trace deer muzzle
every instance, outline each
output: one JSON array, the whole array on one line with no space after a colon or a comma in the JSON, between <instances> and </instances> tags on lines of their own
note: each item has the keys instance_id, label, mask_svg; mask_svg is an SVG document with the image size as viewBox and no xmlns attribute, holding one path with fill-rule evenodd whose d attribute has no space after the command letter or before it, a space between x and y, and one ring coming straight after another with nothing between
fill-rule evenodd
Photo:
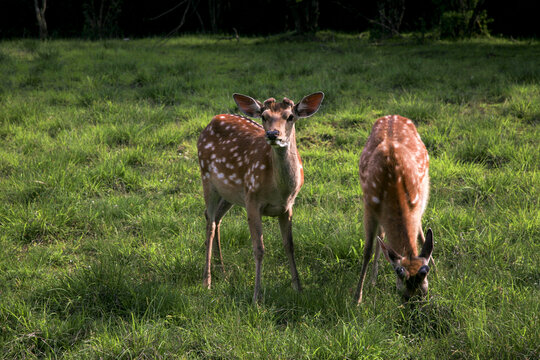
<instances>
[{"instance_id":1,"label":"deer muzzle","mask_svg":"<svg viewBox=\"0 0 540 360\"><path fill-rule=\"evenodd\" d=\"M266 139L267 143L273 147L278 147L282 148L287 146L288 142L284 139L279 137L281 131L277 130L268 130L270 131L266 131Z\"/></svg>"}]
</instances>

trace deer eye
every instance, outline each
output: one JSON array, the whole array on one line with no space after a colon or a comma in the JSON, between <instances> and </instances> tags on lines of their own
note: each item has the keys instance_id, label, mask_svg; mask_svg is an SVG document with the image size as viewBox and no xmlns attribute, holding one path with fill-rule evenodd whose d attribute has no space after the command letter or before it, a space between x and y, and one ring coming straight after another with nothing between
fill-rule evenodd
<instances>
[{"instance_id":1,"label":"deer eye","mask_svg":"<svg viewBox=\"0 0 540 360\"><path fill-rule=\"evenodd\" d=\"M287 119L288 122L289 120L289 122L294 120L294 115L291 114Z\"/></svg>"},{"instance_id":2,"label":"deer eye","mask_svg":"<svg viewBox=\"0 0 540 360\"><path fill-rule=\"evenodd\" d=\"M424 277L428 274L429 270L429 267L426 265L425 265L421 267L420 268L418 272L418 273L420 277Z\"/></svg>"},{"instance_id":3,"label":"deer eye","mask_svg":"<svg viewBox=\"0 0 540 360\"><path fill-rule=\"evenodd\" d=\"M403 278L405 277L405 269L401 266L397 266L395 269L395 271L398 277Z\"/></svg>"}]
</instances>

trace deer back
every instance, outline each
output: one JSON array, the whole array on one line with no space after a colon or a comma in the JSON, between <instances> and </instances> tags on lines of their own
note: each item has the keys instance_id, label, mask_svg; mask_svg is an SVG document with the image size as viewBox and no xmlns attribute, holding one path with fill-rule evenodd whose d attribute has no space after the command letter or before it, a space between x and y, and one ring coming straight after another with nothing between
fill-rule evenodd
<instances>
[{"instance_id":1,"label":"deer back","mask_svg":"<svg viewBox=\"0 0 540 360\"><path fill-rule=\"evenodd\" d=\"M420 226L421 217L426 205L429 191L429 179L428 175L429 157L426 149L412 121L397 115L379 118L374 125L360 159L360 178L364 195L365 210L373 213L383 227L391 247L401 255L417 256L416 240Z\"/></svg>"}]
</instances>

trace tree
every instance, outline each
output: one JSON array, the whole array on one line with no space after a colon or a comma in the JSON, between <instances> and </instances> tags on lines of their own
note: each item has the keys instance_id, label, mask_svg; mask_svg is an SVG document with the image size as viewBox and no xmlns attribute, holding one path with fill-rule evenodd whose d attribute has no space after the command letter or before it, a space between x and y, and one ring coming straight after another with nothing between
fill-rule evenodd
<instances>
[{"instance_id":1,"label":"tree","mask_svg":"<svg viewBox=\"0 0 540 360\"><path fill-rule=\"evenodd\" d=\"M44 40L48 37L47 22L46 24L45 13L47 4L47 0L42 0L41 3L41 7L40 5L38 1L39 0L34 0L34 7L38 24L39 27L40 39Z\"/></svg>"},{"instance_id":2,"label":"tree","mask_svg":"<svg viewBox=\"0 0 540 360\"><path fill-rule=\"evenodd\" d=\"M400 36L400 28L402 24L405 11L405 0L386 0L382 1L378 1L377 4L378 5L379 21L373 21L380 26L383 34L389 34L392 36Z\"/></svg>"},{"instance_id":3,"label":"tree","mask_svg":"<svg viewBox=\"0 0 540 360\"><path fill-rule=\"evenodd\" d=\"M318 28L318 24L320 12L319 11L319 0L289 0L287 1L294 23L295 31L300 34L308 32L315 32Z\"/></svg>"},{"instance_id":4,"label":"tree","mask_svg":"<svg viewBox=\"0 0 540 360\"><path fill-rule=\"evenodd\" d=\"M123 0L86 0L83 5L83 12L84 12L86 32L92 37L101 39L105 37L110 37L115 35L118 31L117 23L118 15L120 14Z\"/></svg>"},{"instance_id":5,"label":"tree","mask_svg":"<svg viewBox=\"0 0 540 360\"><path fill-rule=\"evenodd\" d=\"M482 35L490 35L487 26L492 20L488 18L486 10L483 9L485 0L461 0L445 1L441 0L439 7L442 11L440 23L440 29L441 37L459 38L464 37L469 37L477 34Z\"/></svg>"}]
</instances>

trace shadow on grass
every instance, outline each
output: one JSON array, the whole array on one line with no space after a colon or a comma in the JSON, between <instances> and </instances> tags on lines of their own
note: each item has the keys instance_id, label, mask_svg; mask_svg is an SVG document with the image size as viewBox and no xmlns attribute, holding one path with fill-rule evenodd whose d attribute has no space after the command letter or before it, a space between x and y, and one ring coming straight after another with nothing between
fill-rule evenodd
<instances>
[{"instance_id":1,"label":"shadow on grass","mask_svg":"<svg viewBox=\"0 0 540 360\"><path fill-rule=\"evenodd\" d=\"M187 299L181 293L181 287L172 286L159 280L151 274L144 274L140 270L109 257L105 257L87 266L79 268L72 273L63 276L35 292L34 301L48 308L63 318L82 314L94 318L99 318L103 316L117 316L123 318L129 318L133 315L144 318L150 318L163 317L172 311L181 311Z\"/></svg>"}]
</instances>

